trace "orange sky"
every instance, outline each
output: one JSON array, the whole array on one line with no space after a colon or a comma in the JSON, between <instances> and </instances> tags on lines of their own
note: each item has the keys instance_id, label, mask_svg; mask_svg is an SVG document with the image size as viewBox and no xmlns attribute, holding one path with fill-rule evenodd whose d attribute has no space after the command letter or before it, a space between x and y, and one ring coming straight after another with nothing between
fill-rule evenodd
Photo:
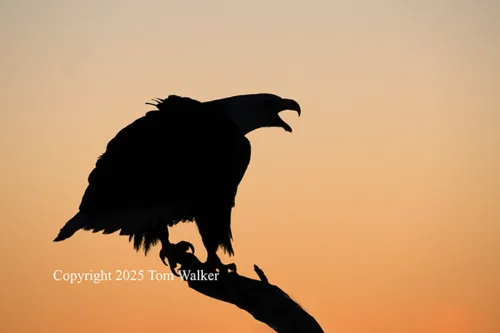
<instances>
[{"instance_id":1,"label":"orange sky","mask_svg":"<svg viewBox=\"0 0 500 333\"><path fill-rule=\"evenodd\" d=\"M2 46L0 66L0 176L1 260L4 264L0 288L4 332L121 332L154 331L213 332L272 332L236 307L207 298L187 288L181 281L68 285L52 280L53 271L80 272L123 269L166 270L157 257L158 247L147 257L135 252L125 238L80 232L64 243L51 243L61 226L76 212L94 161L117 131L150 109L144 103L151 98L177 94L203 100L244 93L271 92L300 101L304 116L283 115L295 129L292 135L275 128L249 134L253 147L252 162L241 185L233 218L235 260L242 274L253 276L252 265L258 264L270 279L302 304L329 333L500 333L500 268L497 261L500 250L500 135L499 96L500 56L499 4L491 0L479 0L468 4L445 1L299 1L205 2L129 1L1 1L0 5L0 34ZM205 253L194 224L177 226L171 233L173 240L191 240L204 260ZM260 236L262 227L270 231Z\"/></svg>"}]
</instances>

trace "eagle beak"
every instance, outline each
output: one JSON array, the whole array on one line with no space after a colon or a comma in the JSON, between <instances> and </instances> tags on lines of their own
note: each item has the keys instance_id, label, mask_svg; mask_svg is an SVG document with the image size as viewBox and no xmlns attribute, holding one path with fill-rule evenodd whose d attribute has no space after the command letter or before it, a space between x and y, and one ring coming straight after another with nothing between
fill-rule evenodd
<instances>
[{"instance_id":1,"label":"eagle beak","mask_svg":"<svg viewBox=\"0 0 500 333\"><path fill-rule=\"evenodd\" d=\"M301 108L299 104L295 100L289 99L282 99L278 113L287 110L296 111L299 117L300 117L301 113ZM284 121L280 118L281 127L287 132L291 133L292 132L292 128Z\"/></svg>"},{"instance_id":2,"label":"eagle beak","mask_svg":"<svg viewBox=\"0 0 500 333\"><path fill-rule=\"evenodd\" d=\"M301 108L299 104L295 100L289 99L282 99L281 108L280 112L281 111L289 110L294 111L296 111L299 117L300 117L301 113Z\"/></svg>"},{"instance_id":3,"label":"eagle beak","mask_svg":"<svg viewBox=\"0 0 500 333\"><path fill-rule=\"evenodd\" d=\"M292 129L286 122L282 121L281 127L287 132L292 133Z\"/></svg>"}]
</instances>

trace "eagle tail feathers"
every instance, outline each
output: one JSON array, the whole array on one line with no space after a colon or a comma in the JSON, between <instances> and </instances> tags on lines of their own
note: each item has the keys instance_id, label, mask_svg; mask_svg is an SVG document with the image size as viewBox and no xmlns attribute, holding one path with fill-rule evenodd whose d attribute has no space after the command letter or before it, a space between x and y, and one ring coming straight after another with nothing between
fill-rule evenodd
<instances>
[{"instance_id":1,"label":"eagle tail feathers","mask_svg":"<svg viewBox=\"0 0 500 333\"><path fill-rule=\"evenodd\" d=\"M52 241L57 242L62 241L70 237L76 232L84 227L85 223L85 218L79 213L77 213L74 217L69 220L60 230L58 236Z\"/></svg>"}]
</instances>

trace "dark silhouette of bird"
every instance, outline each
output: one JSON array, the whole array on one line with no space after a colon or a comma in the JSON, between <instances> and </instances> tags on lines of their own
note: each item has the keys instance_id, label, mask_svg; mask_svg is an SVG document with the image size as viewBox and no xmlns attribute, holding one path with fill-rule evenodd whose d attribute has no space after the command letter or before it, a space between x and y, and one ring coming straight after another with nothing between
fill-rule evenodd
<instances>
[{"instance_id":1,"label":"dark silhouette of bird","mask_svg":"<svg viewBox=\"0 0 500 333\"><path fill-rule=\"evenodd\" d=\"M161 242L160 258L165 265L167 260L173 273L178 275L175 270L180 255L191 250L194 254L194 247L185 240L173 245L169 240L169 228L180 222L195 222L207 251L206 265L211 269L221 272L236 271L235 264L224 265L216 253L220 246L230 257L234 254L232 245L231 216L238 187L248 167L251 156L251 146L246 134L259 128L268 127L279 127L290 133L292 128L278 116L279 112L286 110L296 111L300 117L301 108L296 101L271 94L248 94L204 102L171 94L167 99L154 99L155 103L145 103L157 107L120 131L108 144L105 151L98 159L88 178L88 184L79 207L79 212L62 227L54 242L67 239L80 229L110 234L120 230L120 235L127 235L138 252L142 247L146 256L151 247Z\"/></svg>"}]
</instances>

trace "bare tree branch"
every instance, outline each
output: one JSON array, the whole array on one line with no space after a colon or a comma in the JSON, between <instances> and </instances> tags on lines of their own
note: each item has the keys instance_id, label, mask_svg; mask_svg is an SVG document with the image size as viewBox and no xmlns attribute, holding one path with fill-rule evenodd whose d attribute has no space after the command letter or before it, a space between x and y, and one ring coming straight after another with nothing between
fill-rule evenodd
<instances>
[{"instance_id":1,"label":"bare tree branch","mask_svg":"<svg viewBox=\"0 0 500 333\"><path fill-rule=\"evenodd\" d=\"M229 303L233 304L249 313L256 319L266 324L277 332L282 333L320 333L324 332L315 319L309 314L287 294L278 287L269 283L267 278L264 273L258 266L254 265L254 269L260 280L252 279L235 273L231 273L224 275L218 275L218 279L210 281L187 280L189 287L207 296ZM192 253L185 253L182 258L181 263L184 274L188 271L195 272L199 270L209 273L201 262Z\"/></svg>"}]
</instances>

